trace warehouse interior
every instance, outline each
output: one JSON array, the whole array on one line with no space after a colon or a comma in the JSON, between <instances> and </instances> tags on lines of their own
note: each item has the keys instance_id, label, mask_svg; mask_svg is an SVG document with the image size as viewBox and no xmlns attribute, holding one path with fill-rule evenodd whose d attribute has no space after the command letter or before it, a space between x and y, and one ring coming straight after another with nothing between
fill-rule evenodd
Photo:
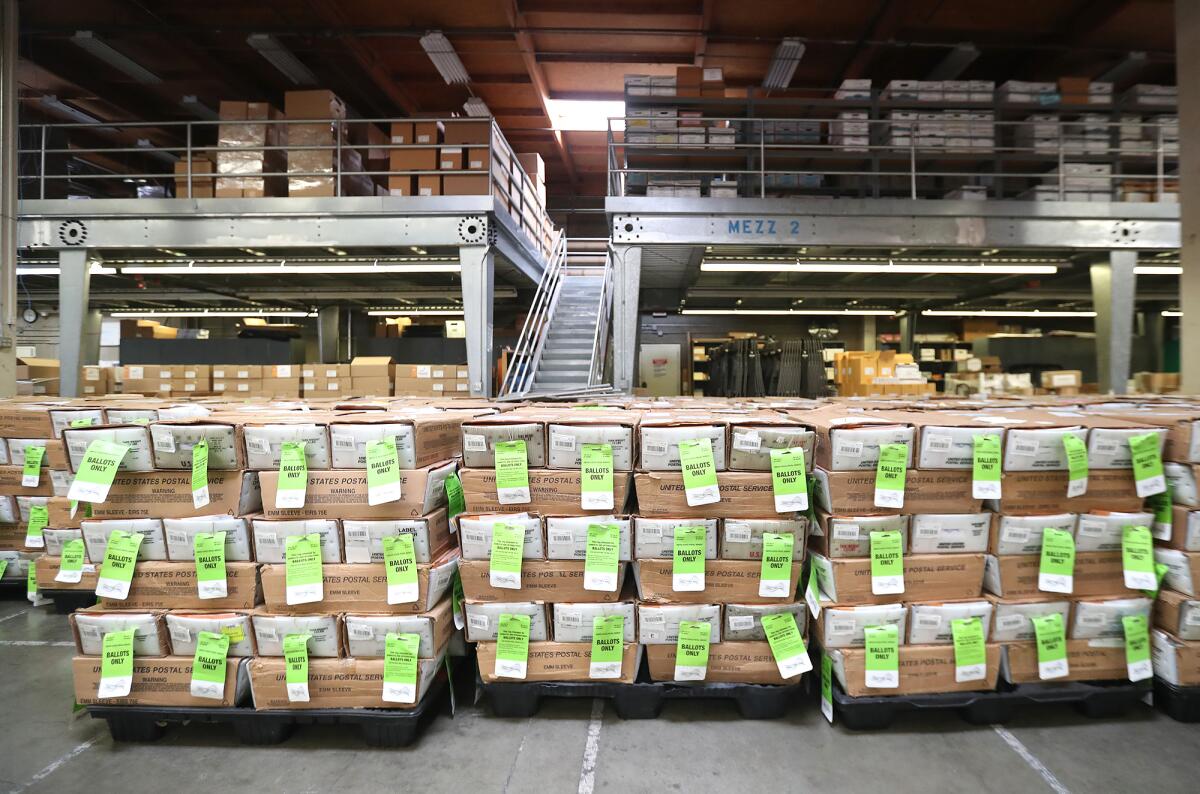
<instances>
[{"instance_id":1,"label":"warehouse interior","mask_svg":"<svg viewBox=\"0 0 1200 794\"><path fill-rule=\"evenodd\" d=\"M214 763L238 780L271 788L390 783L488 791L718 789L779 783L781 757L808 779L794 788L865 790L886 763L897 791L1195 789L1200 771L1200 496L1200 349L1181 344L1200 333L1200 192L1200 4L1182 0L846 0L838 4L715 0L470 0L432 5L404 0L210 0L0 0L0 600L0 694L27 726L0 739L0 784L13 792L204 785ZM786 544L786 603L772 612L766 590L712 595L714 572L766 588L770 542ZM1061 603L1071 683L1051 683L1041 622ZM134 695L99 695L112 680L109 641L130 643ZM205 603L200 544L220 532L221 600ZM597 680L600 624L629 610L616 625L616 683ZM319 607L299 608L292 544L315 565ZM986 689L965 673L966 619L978 623ZM613 544L613 592L592 600L593 556ZM1051 543L1069 542L1075 581L1055 590ZM198 694L200 657L224 642L210 700ZM514 596L500 559L515 532L515 586L548 588ZM129 540L132 589L105 577ZM696 541L700 596L687 591L686 544ZM187 576L186 594L150 593L146 581ZM421 578L402 609L394 599L400 569ZM890 542L905 563L897 591L885 583ZM699 674L683 669L688 639L704 644ZM770 625L799 646L790 673ZM376 565L378 592L344 584ZM800 484L783 485L788 455L798 455ZM598 467L603 498L588 493L589 460ZM838 608L856 641L835 640ZM421 693L397 708L388 686ZM947 550L967 573L937 567ZM392 556L409 532L411 559Z\"/></svg>"}]
</instances>

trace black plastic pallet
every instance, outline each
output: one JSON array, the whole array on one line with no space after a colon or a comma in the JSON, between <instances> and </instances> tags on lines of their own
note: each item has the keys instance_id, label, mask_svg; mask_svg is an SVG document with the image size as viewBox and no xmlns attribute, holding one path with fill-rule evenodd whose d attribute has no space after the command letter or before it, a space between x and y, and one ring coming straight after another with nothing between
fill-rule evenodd
<instances>
[{"instance_id":1,"label":"black plastic pallet","mask_svg":"<svg viewBox=\"0 0 1200 794\"><path fill-rule=\"evenodd\" d=\"M1177 721L1191 723L1200 722L1200 686L1186 687L1176 686L1160 678L1155 678L1153 690L1154 694L1154 705L1160 710Z\"/></svg>"},{"instance_id":2,"label":"black plastic pallet","mask_svg":"<svg viewBox=\"0 0 1200 794\"><path fill-rule=\"evenodd\" d=\"M94 591L86 590L39 590L41 595L52 600L56 614L70 614L79 609L84 609L97 604L97 598Z\"/></svg>"},{"instance_id":3,"label":"black plastic pallet","mask_svg":"<svg viewBox=\"0 0 1200 794\"><path fill-rule=\"evenodd\" d=\"M1150 682L1108 681L1090 682L1034 683L1004 686L996 691L942 693L917 695L848 696L835 680L833 687L833 695L835 719L850 730L875 730L888 728L899 714L910 712L953 711L968 723L978 725L1001 724L1031 707L1058 704L1071 704L1083 715L1094 718L1120 717L1140 703L1150 689Z\"/></svg>"},{"instance_id":4,"label":"black plastic pallet","mask_svg":"<svg viewBox=\"0 0 1200 794\"><path fill-rule=\"evenodd\" d=\"M157 740L165 733L166 725L194 723L228 725L242 744L255 745L278 744L286 740L298 725L324 725L357 726L366 745L376 747L404 747L412 744L426 725L441 711L449 692L445 675L439 675L433 688L414 709L308 709L259 711L250 706L216 708L103 705L90 705L86 707L93 718L106 720L113 741L148 742Z\"/></svg>"},{"instance_id":5,"label":"black plastic pallet","mask_svg":"<svg viewBox=\"0 0 1200 794\"><path fill-rule=\"evenodd\" d=\"M23 577L21 580L6 580L0 583L0 599L23 599L27 598L27 583Z\"/></svg>"},{"instance_id":6,"label":"black plastic pallet","mask_svg":"<svg viewBox=\"0 0 1200 794\"><path fill-rule=\"evenodd\" d=\"M721 699L733 701L742 717L748 719L774 719L782 717L809 689L810 676L806 675L800 683L789 685L763 685L757 684L652 682L643 668L635 683L595 682L476 682L487 697L493 712L498 717L520 718L532 716L538 712L542 698L602 698L611 700L618 716L624 719L648 719L658 717L669 700Z\"/></svg>"}]
</instances>

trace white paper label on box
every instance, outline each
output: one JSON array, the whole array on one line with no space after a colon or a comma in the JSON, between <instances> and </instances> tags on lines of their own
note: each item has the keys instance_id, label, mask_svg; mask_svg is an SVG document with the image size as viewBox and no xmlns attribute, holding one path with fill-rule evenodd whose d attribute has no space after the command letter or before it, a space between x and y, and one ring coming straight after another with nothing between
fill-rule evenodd
<instances>
[{"instance_id":1,"label":"white paper label on box","mask_svg":"<svg viewBox=\"0 0 1200 794\"><path fill-rule=\"evenodd\" d=\"M276 377L281 378L291 378L291 365L276 365Z\"/></svg>"},{"instance_id":2,"label":"white paper label on box","mask_svg":"<svg viewBox=\"0 0 1200 794\"><path fill-rule=\"evenodd\" d=\"M552 447L554 450L567 451L574 451L576 447L576 440L574 436L559 433L555 433L552 438Z\"/></svg>"},{"instance_id":3,"label":"white paper label on box","mask_svg":"<svg viewBox=\"0 0 1200 794\"><path fill-rule=\"evenodd\" d=\"M130 380L144 380L144 367L132 366L128 368L128 376Z\"/></svg>"},{"instance_id":4,"label":"white paper label on box","mask_svg":"<svg viewBox=\"0 0 1200 794\"><path fill-rule=\"evenodd\" d=\"M1056 388L1058 387L1071 386L1075 384L1075 376L1072 374L1056 374L1051 376L1052 386Z\"/></svg>"},{"instance_id":5,"label":"white paper label on box","mask_svg":"<svg viewBox=\"0 0 1200 794\"><path fill-rule=\"evenodd\" d=\"M582 627L583 623L582 613L576 610L559 609L556 614L558 620L563 626L576 627Z\"/></svg>"},{"instance_id":6,"label":"white paper label on box","mask_svg":"<svg viewBox=\"0 0 1200 794\"><path fill-rule=\"evenodd\" d=\"M1073 575L1061 575L1046 573L1039 573L1038 585L1038 589L1042 591L1069 594L1073 593Z\"/></svg>"},{"instance_id":7,"label":"white paper label on box","mask_svg":"<svg viewBox=\"0 0 1200 794\"><path fill-rule=\"evenodd\" d=\"M1098 613L1087 613L1079 616L1079 623L1090 626L1099 626L1104 625L1107 621L1106 617L1102 614Z\"/></svg>"},{"instance_id":8,"label":"white paper label on box","mask_svg":"<svg viewBox=\"0 0 1200 794\"><path fill-rule=\"evenodd\" d=\"M997 629L1002 630L1007 630L1018 629L1024 626L1028 623L1028 619L1023 615L1018 613L1001 616L997 616L996 621Z\"/></svg>"},{"instance_id":9,"label":"white paper label on box","mask_svg":"<svg viewBox=\"0 0 1200 794\"><path fill-rule=\"evenodd\" d=\"M493 674L497 677L525 679L527 674L527 661L505 660L497 657Z\"/></svg>"},{"instance_id":10,"label":"white paper label on box","mask_svg":"<svg viewBox=\"0 0 1200 794\"><path fill-rule=\"evenodd\" d=\"M984 680L986 677L986 663L980 664L960 666L955 666L955 678L956 682L961 683L979 680Z\"/></svg>"},{"instance_id":11,"label":"white paper label on box","mask_svg":"<svg viewBox=\"0 0 1200 794\"><path fill-rule=\"evenodd\" d=\"M589 677L593 679L614 679L621 677L622 667L622 661L606 662L593 662L589 661Z\"/></svg>"},{"instance_id":12,"label":"white paper label on box","mask_svg":"<svg viewBox=\"0 0 1200 794\"><path fill-rule=\"evenodd\" d=\"M416 369L416 377L420 379L432 379L431 366L427 365L418 365Z\"/></svg>"},{"instance_id":13,"label":"white paper label on box","mask_svg":"<svg viewBox=\"0 0 1200 794\"><path fill-rule=\"evenodd\" d=\"M865 673L865 685L869 688L899 688L899 672L894 670L884 671L877 671L867 670Z\"/></svg>"},{"instance_id":14,"label":"white paper label on box","mask_svg":"<svg viewBox=\"0 0 1200 794\"><path fill-rule=\"evenodd\" d=\"M1039 662L1039 678L1043 680L1064 677L1069 675L1069 666L1066 658L1043 662Z\"/></svg>"},{"instance_id":15,"label":"white paper label on box","mask_svg":"<svg viewBox=\"0 0 1200 794\"><path fill-rule=\"evenodd\" d=\"M1119 444L1114 440L1097 440L1095 447L1096 452L1108 454L1116 453L1119 448Z\"/></svg>"},{"instance_id":16,"label":"white paper label on box","mask_svg":"<svg viewBox=\"0 0 1200 794\"><path fill-rule=\"evenodd\" d=\"M256 436L246 439L246 446L249 451L258 454L270 454L270 443L266 438Z\"/></svg>"},{"instance_id":17,"label":"white paper label on box","mask_svg":"<svg viewBox=\"0 0 1200 794\"><path fill-rule=\"evenodd\" d=\"M1183 624L1189 626L1200 626L1200 609L1193 608L1186 612L1183 620Z\"/></svg>"},{"instance_id":18,"label":"white paper label on box","mask_svg":"<svg viewBox=\"0 0 1200 794\"><path fill-rule=\"evenodd\" d=\"M931 434L926 437L926 445L929 450L941 452L947 452L951 450L953 445L953 437L946 435L939 435Z\"/></svg>"},{"instance_id":19,"label":"white paper label on box","mask_svg":"<svg viewBox=\"0 0 1200 794\"><path fill-rule=\"evenodd\" d=\"M575 535L569 530L552 530L549 537L549 542L553 544L574 544L576 541Z\"/></svg>"},{"instance_id":20,"label":"white paper label on box","mask_svg":"<svg viewBox=\"0 0 1200 794\"><path fill-rule=\"evenodd\" d=\"M674 680L679 681L699 681L704 680L706 673L706 666L686 666L676 664L674 671Z\"/></svg>"},{"instance_id":21,"label":"white paper label on box","mask_svg":"<svg viewBox=\"0 0 1200 794\"><path fill-rule=\"evenodd\" d=\"M755 623L755 618L751 615L732 615L728 617L730 631L744 631L753 630Z\"/></svg>"},{"instance_id":22,"label":"white paper label on box","mask_svg":"<svg viewBox=\"0 0 1200 794\"><path fill-rule=\"evenodd\" d=\"M827 619L827 628L830 635L846 635L855 633L857 623L853 620L847 620Z\"/></svg>"},{"instance_id":23,"label":"white paper label on box","mask_svg":"<svg viewBox=\"0 0 1200 794\"><path fill-rule=\"evenodd\" d=\"M370 625L362 624L354 624L348 626L348 632L351 638L362 640L370 640L374 639L374 630Z\"/></svg>"},{"instance_id":24,"label":"white paper label on box","mask_svg":"<svg viewBox=\"0 0 1200 794\"><path fill-rule=\"evenodd\" d=\"M1101 521L1097 521L1081 518L1079 522L1078 530L1078 534L1094 537L1102 535L1106 527L1105 523Z\"/></svg>"},{"instance_id":25,"label":"white paper label on box","mask_svg":"<svg viewBox=\"0 0 1200 794\"><path fill-rule=\"evenodd\" d=\"M727 521L725 528L725 538L726 542L735 543L749 543L752 539L752 532L748 524Z\"/></svg>"},{"instance_id":26,"label":"white paper label on box","mask_svg":"<svg viewBox=\"0 0 1200 794\"><path fill-rule=\"evenodd\" d=\"M672 574L672 590L676 592L699 592L705 589L705 573L688 573Z\"/></svg>"},{"instance_id":27,"label":"white paper label on box","mask_svg":"<svg viewBox=\"0 0 1200 794\"><path fill-rule=\"evenodd\" d=\"M467 529L462 529L462 537L466 543L484 544L488 542L487 536L485 532L481 530Z\"/></svg>"},{"instance_id":28,"label":"white paper label on box","mask_svg":"<svg viewBox=\"0 0 1200 794\"><path fill-rule=\"evenodd\" d=\"M855 541L859 540L861 533L861 528L858 524L848 523L840 523L833 527L833 538L839 540Z\"/></svg>"},{"instance_id":29,"label":"white paper label on box","mask_svg":"<svg viewBox=\"0 0 1200 794\"><path fill-rule=\"evenodd\" d=\"M255 623L255 632L260 642L279 642L278 634L274 626L262 625Z\"/></svg>"},{"instance_id":30,"label":"white paper label on box","mask_svg":"<svg viewBox=\"0 0 1200 794\"><path fill-rule=\"evenodd\" d=\"M663 455L667 454L670 445L666 442L656 442L652 441L646 443L644 446L644 450L647 454L654 455Z\"/></svg>"},{"instance_id":31,"label":"white paper label on box","mask_svg":"<svg viewBox=\"0 0 1200 794\"><path fill-rule=\"evenodd\" d=\"M863 454L863 442L847 442L843 441L838 444L838 454L853 457L861 458Z\"/></svg>"},{"instance_id":32,"label":"white paper label on box","mask_svg":"<svg viewBox=\"0 0 1200 794\"><path fill-rule=\"evenodd\" d=\"M173 625L170 629L170 635L172 640L176 642L187 643L191 642L191 633L187 626L181 625Z\"/></svg>"},{"instance_id":33,"label":"white paper label on box","mask_svg":"<svg viewBox=\"0 0 1200 794\"><path fill-rule=\"evenodd\" d=\"M487 450L487 441L484 435L464 433L463 440L464 449L468 451L475 451L482 452Z\"/></svg>"},{"instance_id":34,"label":"white paper label on box","mask_svg":"<svg viewBox=\"0 0 1200 794\"><path fill-rule=\"evenodd\" d=\"M942 621L942 617L937 614L922 614L917 617L916 623L920 627L937 629L941 627Z\"/></svg>"},{"instance_id":35,"label":"white paper label on box","mask_svg":"<svg viewBox=\"0 0 1200 794\"><path fill-rule=\"evenodd\" d=\"M1028 527L1012 526L1007 526L1002 533L1002 539L1006 542L1023 544L1029 542L1031 535L1031 531Z\"/></svg>"},{"instance_id":36,"label":"white paper label on box","mask_svg":"<svg viewBox=\"0 0 1200 794\"><path fill-rule=\"evenodd\" d=\"M489 616L484 614L480 615L469 615L468 620L469 626L473 629L481 631L488 631L490 624Z\"/></svg>"},{"instance_id":37,"label":"white paper label on box","mask_svg":"<svg viewBox=\"0 0 1200 794\"><path fill-rule=\"evenodd\" d=\"M652 537L662 538L662 527L653 524L644 526L638 528L638 534L644 536L648 539Z\"/></svg>"},{"instance_id":38,"label":"white paper label on box","mask_svg":"<svg viewBox=\"0 0 1200 794\"><path fill-rule=\"evenodd\" d=\"M331 435L334 448L341 450L354 450L356 447L356 442L353 436L335 433Z\"/></svg>"},{"instance_id":39,"label":"white paper label on box","mask_svg":"<svg viewBox=\"0 0 1200 794\"><path fill-rule=\"evenodd\" d=\"M1088 486L1088 477L1085 477L1069 480L1067 491L1067 498L1075 498L1086 494Z\"/></svg>"},{"instance_id":40,"label":"white paper label on box","mask_svg":"<svg viewBox=\"0 0 1200 794\"><path fill-rule=\"evenodd\" d=\"M1017 455L1026 456L1035 456L1039 448L1039 441L1036 439L1027 438L1016 440L1013 444L1013 453Z\"/></svg>"},{"instance_id":41,"label":"white paper label on box","mask_svg":"<svg viewBox=\"0 0 1200 794\"><path fill-rule=\"evenodd\" d=\"M236 377L239 378L249 378L249 370L238 370Z\"/></svg>"},{"instance_id":42,"label":"white paper label on box","mask_svg":"<svg viewBox=\"0 0 1200 794\"><path fill-rule=\"evenodd\" d=\"M307 681L298 683L287 683L286 686L289 702L309 702L309 689Z\"/></svg>"},{"instance_id":43,"label":"white paper label on box","mask_svg":"<svg viewBox=\"0 0 1200 794\"><path fill-rule=\"evenodd\" d=\"M171 370L160 370L158 377L160 378L169 379L173 376Z\"/></svg>"},{"instance_id":44,"label":"white paper label on box","mask_svg":"<svg viewBox=\"0 0 1200 794\"><path fill-rule=\"evenodd\" d=\"M176 447L174 437L170 432L166 432L159 435L154 438L154 448L156 452L173 453L176 451Z\"/></svg>"},{"instance_id":45,"label":"white paper label on box","mask_svg":"<svg viewBox=\"0 0 1200 794\"><path fill-rule=\"evenodd\" d=\"M925 523L918 527L916 535L928 538L940 536L942 529L940 525L932 523Z\"/></svg>"},{"instance_id":46,"label":"white paper label on box","mask_svg":"<svg viewBox=\"0 0 1200 794\"><path fill-rule=\"evenodd\" d=\"M752 432L741 434L735 434L733 440L733 445L734 449L751 452L758 452L761 448L761 440L756 432Z\"/></svg>"}]
</instances>

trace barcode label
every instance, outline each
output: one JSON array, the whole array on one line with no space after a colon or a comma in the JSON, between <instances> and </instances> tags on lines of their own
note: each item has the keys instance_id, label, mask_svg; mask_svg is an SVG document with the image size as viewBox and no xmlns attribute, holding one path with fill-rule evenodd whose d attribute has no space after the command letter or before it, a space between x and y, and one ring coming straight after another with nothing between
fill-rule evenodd
<instances>
[{"instance_id":1,"label":"barcode label","mask_svg":"<svg viewBox=\"0 0 1200 794\"><path fill-rule=\"evenodd\" d=\"M482 435L465 433L463 437L464 448L468 451L473 451L482 452L487 450L487 444L486 437Z\"/></svg>"},{"instance_id":2,"label":"barcode label","mask_svg":"<svg viewBox=\"0 0 1200 794\"><path fill-rule=\"evenodd\" d=\"M1033 456L1037 454L1039 447L1039 443L1037 439L1019 439L1013 442L1013 450L1014 454L1025 456Z\"/></svg>"},{"instance_id":3,"label":"barcode label","mask_svg":"<svg viewBox=\"0 0 1200 794\"><path fill-rule=\"evenodd\" d=\"M648 454L653 455L663 455L667 454L669 446L667 442L647 442L644 447L644 451Z\"/></svg>"},{"instance_id":4,"label":"barcode label","mask_svg":"<svg viewBox=\"0 0 1200 794\"><path fill-rule=\"evenodd\" d=\"M933 451L946 452L951 450L953 445L953 441L952 437L945 435L932 435L927 436L926 445L929 450Z\"/></svg>"},{"instance_id":5,"label":"barcode label","mask_svg":"<svg viewBox=\"0 0 1200 794\"><path fill-rule=\"evenodd\" d=\"M569 451L574 451L576 447L576 441L574 436L561 434L554 434L552 441L552 446L554 450Z\"/></svg>"}]
</instances>

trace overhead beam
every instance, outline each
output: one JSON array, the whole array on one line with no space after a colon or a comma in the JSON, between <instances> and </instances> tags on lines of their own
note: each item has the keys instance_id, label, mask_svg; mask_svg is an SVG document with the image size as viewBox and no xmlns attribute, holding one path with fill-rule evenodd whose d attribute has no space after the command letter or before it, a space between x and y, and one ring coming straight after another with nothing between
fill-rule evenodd
<instances>
[{"instance_id":1,"label":"overhead beam","mask_svg":"<svg viewBox=\"0 0 1200 794\"><path fill-rule=\"evenodd\" d=\"M701 68L705 65L706 52L708 43L709 32L712 22L715 0L702 0L702 6L698 26L699 34L696 41L693 65Z\"/></svg>"},{"instance_id":2,"label":"overhead beam","mask_svg":"<svg viewBox=\"0 0 1200 794\"><path fill-rule=\"evenodd\" d=\"M899 26L906 18L902 5L894 0L879 0L879 4L875 13L860 37L855 50L841 73L841 80L862 78L866 76L876 56L882 48L880 41L892 38Z\"/></svg>"},{"instance_id":3,"label":"overhead beam","mask_svg":"<svg viewBox=\"0 0 1200 794\"><path fill-rule=\"evenodd\" d=\"M517 4L517 0L506 0L505 9L508 22L513 29L513 34L516 41L523 61L549 124L552 118L549 106L549 89L542 69L539 63L532 37L525 29L525 19ZM562 132L556 129L553 134L562 162L572 185L578 186L579 179L573 159L565 142Z\"/></svg>"},{"instance_id":4,"label":"overhead beam","mask_svg":"<svg viewBox=\"0 0 1200 794\"><path fill-rule=\"evenodd\" d=\"M339 39L347 49L355 61L377 87L397 106L406 114L417 115L420 107L410 94L403 88L401 83L393 78L374 50L364 44L354 35L339 35ZM323 17L339 27L348 26L346 15L341 6L333 0L309 0L309 5Z\"/></svg>"},{"instance_id":5,"label":"overhead beam","mask_svg":"<svg viewBox=\"0 0 1200 794\"><path fill-rule=\"evenodd\" d=\"M950 50L946 54L943 58L926 76L926 80L956 80L980 55L980 51L973 43L965 42L956 45Z\"/></svg>"},{"instance_id":6,"label":"overhead beam","mask_svg":"<svg viewBox=\"0 0 1200 794\"><path fill-rule=\"evenodd\" d=\"M1144 51L1131 51L1117 63L1095 78L1098 81L1105 82L1122 83L1130 81L1139 73L1149 65L1148 54Z\"/></svg>"},{"instance_id":7,"label":"overhead beam","mask_svg":"<svg viewBox=\"0 0 1200 794\"><path fill-rule=\"evenodd\" d=\"M694 63L694 54L683 52L666 53L662 52L540 52L536 56L537 63L575 63L624 64L675 64L690 65Z\"/></svg>"}]
</instances>

